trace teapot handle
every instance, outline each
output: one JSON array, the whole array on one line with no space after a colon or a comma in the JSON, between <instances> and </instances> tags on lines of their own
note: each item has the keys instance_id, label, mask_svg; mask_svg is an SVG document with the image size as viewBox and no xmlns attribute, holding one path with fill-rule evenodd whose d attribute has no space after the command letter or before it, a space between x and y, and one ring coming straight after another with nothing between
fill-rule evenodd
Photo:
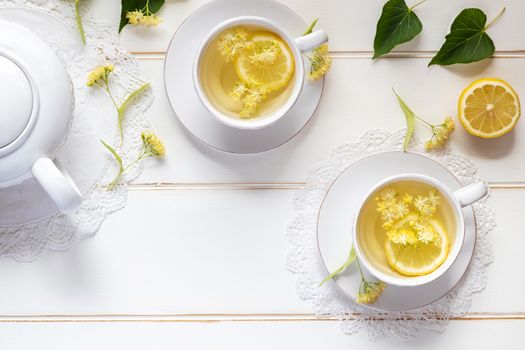
<instances>
[{"instance_id":1,"label":"teapot handle","mask_svg":"<svg viewBox=\"0 0 525 350\"><path fill-rule=\"evenodd\" d=\"M33 175L54 202L60 211L67 213L76 209L80 206L82 199L79 189L68 174L61 171L51 159L46 157L42 157L33 164L32 171Z\"/></svg>"}]
</instances>

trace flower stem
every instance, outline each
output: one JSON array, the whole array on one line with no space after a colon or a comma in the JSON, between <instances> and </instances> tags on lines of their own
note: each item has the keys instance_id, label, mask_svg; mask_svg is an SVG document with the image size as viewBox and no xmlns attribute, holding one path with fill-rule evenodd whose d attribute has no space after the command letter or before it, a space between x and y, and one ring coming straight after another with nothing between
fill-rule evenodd
<instances>
[{"instance_id":1,"label":"flower stem","mask_svg":"<svg viewBox=\"0 0 525 350\"><path fill-rule=\"evenodd\" d=\"M83 45L84 44L85 46L86 42L85 33L83 26L82 20L79 11L79 1L81 0L76 0L75 3L75 14L77 27L81 37Z\"/></svg>"},{"instance_id":2,"label":"flower stem","mask_svg":"<svg viewBox=\"0 0 525 350\"><path fill-rule=\"evenodd\" d=\"M420 1L408 9L411 11L418 6L427 1L428 0L422 0Z\"/></svg>"},{"instance_id":3,"label":"flower stem","mask_svg":"<svg viewBox=\"0 0 525 350\"><path fill-rule=\"evenodd\" d=\"M492 25L500 19L504 13L506 9L504 6L503 8L497 16L488 24L486 26L484 29L485 32L491 25Z\"/></svg>"},{"instance_id":4,"label":"flower stem","mask_svg":"<svg viewBox=\"0 0 525 350\"><path fill-rule=\"evenodd\" d=\"M417 120L424 123L429 127L433 129L434 126L425 120L420 117L416 115L414 115Z\"/></svg>"}]
</instances>

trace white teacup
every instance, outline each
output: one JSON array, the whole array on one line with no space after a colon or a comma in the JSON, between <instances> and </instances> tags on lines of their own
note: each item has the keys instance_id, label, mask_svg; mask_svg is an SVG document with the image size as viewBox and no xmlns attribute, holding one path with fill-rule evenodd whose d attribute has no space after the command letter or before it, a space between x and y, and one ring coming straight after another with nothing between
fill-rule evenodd
<instances>
[{"instance_id":1,"label":"white teacup","mask_svg":"<svg viewBox=\"0 0 525 350\"><path fill-rule=\"evenodd\" d=\"M488 189L486 184L482 182L478 182L464 187L454 192L451 191L448 187L438 180L422 174L402 174L385 179L373 187L363 199L361 203L353 225L353 240L356 253L360 263L375 277L387 284L405 287L412 286L419 286L432 282L444 274L452 265L458 256L462 248L465 236L465 223L462 208L470 205L484 197L487 193ZM427 275L411 277L403 276L393 271L389 273L369 260L363 250L359 238L358 230L359 222L359 218L362 213L363 207L369 198L378 190L388 185L400 182L403 181L413 181L425 183L437 189L440 193L442 200L446 201L450 207L455 217L456 230L453 242L450 244L448 256L441 266Z\"/></svg>"},{"instance_id":2,"label":"white teacup","mask_svg":"<svg viewBox=\"0 0 525 350\"><path fill-rule=\"evenodd\" d=\"M247 130L260 129L272 125L280 119L292 108L301 92L305 79L305 65L301 53L309 51L327 42L328 38L325 30L318 30L310 34L299 37L294 39L279 25L273 21L262 17L250 16L240 16L222 22L211 30L201 45L196 54L193 67L193 79L194 87L201 102L214 118L227 126L239 129ZM213 40L224 31L229 28L242 25L253 26L264 28L274 33L283 39L287 44L292 52L295 63L295 73L292 79L293 89L289 97L283 105L270 115L252 119L238 119L227 115L217 110L207 97L201 82L200 77L201 58L208 47Z\"/></svg>"}]
</instances>

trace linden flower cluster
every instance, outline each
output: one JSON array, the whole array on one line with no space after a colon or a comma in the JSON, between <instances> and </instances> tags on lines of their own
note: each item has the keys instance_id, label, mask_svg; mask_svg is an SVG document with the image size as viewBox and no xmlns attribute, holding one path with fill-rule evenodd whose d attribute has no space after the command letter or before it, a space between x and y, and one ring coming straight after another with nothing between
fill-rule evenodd
<instances>
[{"instance_id":1,"label":"linden flower cluster","mask_svg":"<svg viewBox=\"0 0 525 350\"><path fill-rule=\"evenodd\" d=\"M145 10L136 10L134 11L127 12L126 17L128 20L129 24L134 25L143 25L149 27L156 26L162 22L161 18L154 14L149 13L149 11Z\"/></svg>"},{"instance_id":2,"label":"linden flower cluster","mask_svg":"<svg viewBox=\"0 0 525 350\"><path fill-rule=\"evenodd\" d=\"M449 136L455 128L455 123L451 117L447 117L441 124L435 125L429 124L432 130L433 134L430 140L425 143L425 149L428 150L436 149L442 147L447 141Z\"/></svg>"},{"instance_id":3,"label":"linden flower cluster","mask_svg":"<svg viewBox=\"0 0 525 350\"><path fill-rule=\"evenodd\" d=\"M95 69L88 74L88 76L86 85L90 87L96 84L103 86L107 85L108 81L109 74L114 71L114 67L113 63L108 65L104 65L96 67Z\"/></svg>"},{"instance_id":4,"label":"linden flower cluster","mask_svg":"<svg viewBox=\"0 0 525 350\"><path fill-rule=\"evenodd\" d=\"M235 60L241 52L251 47L253 43L249 38L248 33L244 30L240 28L236 27L237 28L231 28L227 30L221 35L217 44L218 51L222 55L226 62L231 62Z\"/></svg>"},{"instance_id":5,"label":"linden flower cluster","mask_svg":"<svg viewBox=\"0 0 525 350\"><path fill-rule=\"evenodd\" d=\"M330 69L332 64L332 60L328 53L328 45L324 44L312 50L312 54L306 56L309 58L311 65L309 76L310 80L319 80L327 74Z\"/></svg>"},{"instance_id":6,"label":"linden flower cluster","mask_svg":"<svg viewBox=\"0 0 525 350\"><path fill-rule=\"evenodd\" d=\"M268 41L264 42L255 42L252 47L254 52L249 56L250 62L255 65L262 66L269 66L274 65L276 61L278 56L281 52L281 48L276 41Z\"/></svg>"},{"instance_id":7,"label":"linden flower cluster","mask_svg":"<svg viewBox=\"0 0 525 350\"><path fill-rule=\"evenodd\" d=\"M138 158L153 157L163 157L166 153L165 148L163 144L159 138L151 131L144 131L141 133L141 137L143 144L143 146L141 154Z\"/></svg>"},{"instance_id":8,"label":"linden flower cluster","mask_svg":"<svg viewBox=\"0 0 525 350\"><path fill-rule=\"evenodd\" d=\"M388 238L394 243L402 246L434 243L438 244L439 237L436 233L430 222L436 211L440 201L440 197L437 191L434 189L429 192L427 196L423 196L419 195L415 197L407 194L401 197L399 193L391 187L387 187L381 191L379 195L376 199L376 209L380 216L383 223L382 225L386 232ZM408 222L410 228L402 227L399 222L407 218L411 219Z\"/></svg>"},{"instance_id":9,"label":"linden flower cluster","mask_svg":"<svg viewBox=\"0 0 525 350\"><path fill-rule=\"evenodd\" d=\"M359 292L356 298L356 302L367 304L374 304L384 291L385 285L383 282L372 282L362 279L362 282L359 288Z\"/></svg>"},{"instance_id":10,"label":"linden flower cluster","mask_svg":"<svg viewBox=\"0 0 525 350\"><path fill-rule=\"evenodd\" d=\"M261 86L257 84L246 84L242 82L237 82L234 86L232 90L231 94L234 99L243 103L243 107L240 113L242 118L249 118L253 116L256 112L259 105L266 97L268 93L268 90Z\"/></svg>"}]
</instances>

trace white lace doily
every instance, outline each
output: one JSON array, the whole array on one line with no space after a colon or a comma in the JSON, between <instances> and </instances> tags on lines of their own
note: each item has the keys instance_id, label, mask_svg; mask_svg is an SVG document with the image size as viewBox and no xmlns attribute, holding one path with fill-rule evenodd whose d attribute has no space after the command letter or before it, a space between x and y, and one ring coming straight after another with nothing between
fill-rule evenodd
<instances>
[{"instance_id":1,"label":"white lace doily","mask_svg":"<svg viewBox=\"0 0 525 350\"><path fill-rule=\"evenodd\" d=\"M76 214L67 217L59 213L51 201L35 181L31 179L20 185L0 190L0 256L8 256L20 261L34 261L43 250L64 250L80 239L92 236L97 231L108 214L125 207L128 189L123 184L110 192L103 187L110 181L117 171L115 163L101 145L100 140L116 144L118 136L116 110L103 89L86 87L86 75L99 64L115 63L115 70L110 77L112 90L115 96L123 97L144 83L139 76L138 62L119 45L117 26L110 23L90 20L85 10L83 18L87 41L85 47L81 42L76 26L73 1L57 0L18 0L12 1L0 0L0 19L9 20L27 26L53 47L66 65L74 87L75 95L75 107L72 125L68 136L55 155L58 161L71 175L83 193L83 204ZM140 132L151 127L143 115L153 99L151 91L147 91L136 100L126 112L125 127L125 143L121 151L126 163L137 155L141 147ZM138 166L128 174L127 181L138 175L141 170Z\"/></svg>"},{"instance_id":2,"label":"white lace doily","mask_svg":"<svg viewBox=\"0 0 525 350\"><path fill-rule=\"evenodd\" d=\"M340 320L341 329L349 335L364 329L372 341L380 340L390 333L404 340L409 340L417 336L420 331L425 330L444 331L450 317L462 316L469 310L473 294L481 292L486 285L487 267L493 260L492 248L487 236L495 225L494 214L487 205L485 199L473 205L477 229L477 238L473 258L463 278L451 292L441 299L423 308L409 312L380 312L361 305L344 295L333 285L328 283L319 288L319 283L326 275L317 245L317 219L322 201L331 184L339 174L351 164L371 154L384 151L401 150L405 133L403 130L393 133L382 130L371 130L366 133L355 143L340 145L334 149L329 159L315 166L308 176L306 186L294 196L295 216L288 228L287 236L291 246L287 259L287 268L295 274L297 292L302 299L309 301L316 315L320 317L334 316ZM411 145L410 150L427 156L440 163L453 173L463 185L480 180L477 167L469 160L463 156L444 150L437 152L425 152L421 142L414 140Z\"/></svg>"}]
</instances>

